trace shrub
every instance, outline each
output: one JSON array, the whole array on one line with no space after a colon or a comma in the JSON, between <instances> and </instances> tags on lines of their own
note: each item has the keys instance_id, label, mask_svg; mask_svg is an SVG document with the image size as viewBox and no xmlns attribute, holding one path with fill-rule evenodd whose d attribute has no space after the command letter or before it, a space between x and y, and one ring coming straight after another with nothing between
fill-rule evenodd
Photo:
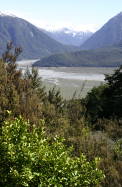
<instances>
[{"instance_id":1,"label":"shrub","mask_svg":"<svg viewBox=\"0 0 122 187\"><path fill-rule=\"evenodd\" d=\"M31 130L29 123L25 121L20 117L13 120L6 121L1 129L0 144L0 187L14 187L12 186L21 187L25 186L34 187L40 187L55 186L60 187L66 186L70 187L74 186L91 187L95 187L104 177L102 171L97 168L98 159L95 159L95 161L88 162L83 154L79 157L71 157L72 149L68 148L64 145L62 138L56 137L52 139L51 138L47 138L44 132L43 127L31 126ZM44 121L41 120L41 125L39 126L44 126Z\"/></svg>"},{"instance_id":2,"label":"shrub","mask_svg":"<svg viewBox=\"0 0 122 187\"><path fill-rule=\"evenodd\" d=\"M96 88L94 88L89 92L84 100L85 105L87 110L86 111L86 115L89 116L91 121L95 123L98 118L109 118L113 117L118 118L122 118L122 66L116 70L115 71L112 75L106 75L105 79L106 83L106 84L103 85Z\"/></svg>"}]
</instances>

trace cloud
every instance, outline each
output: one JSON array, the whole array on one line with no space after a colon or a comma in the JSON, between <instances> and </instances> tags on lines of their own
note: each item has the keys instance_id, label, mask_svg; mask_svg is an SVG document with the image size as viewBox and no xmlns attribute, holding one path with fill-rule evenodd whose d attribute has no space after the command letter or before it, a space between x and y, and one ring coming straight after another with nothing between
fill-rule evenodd
<instances>
[{"instance_id":1,"label":"cloud","mask_svg":"<svg viewBox=\"0 0 122 187\"><path fill-rule=\"evenodd\" d=\"M68 22L64 22L52 23L51 24L46 21L42 20L44 21L36 20L30 20L30 22L41 28L48 30L59 30L63 28L67 28L77 31L89 31L93 32L97 31L100 27L100 26L93 24L87 24L83 25L85 24L80 24L78 25L72 24Z\"/></svg>"},{"instance_id":2,"label":"cloud","mask_svg":"<svg viewBox=\"0 0 122 187\"><path fill-rule=\"evenodd\" d=\"M93 32L97 31L100 27L100 25L92 24L73 24L69 22L63 21L62 21L55 23L48 23L50 22L46 20L42 20L39 18L35 19L31 14L31 17L29 13L16 12L14 11L13 10L12 14L16 15L16 16L24 19L28 21L38 27L46 30L58 30L63 28L67 28L77 31L89 31Z\"/></svg>"}]
</instances>

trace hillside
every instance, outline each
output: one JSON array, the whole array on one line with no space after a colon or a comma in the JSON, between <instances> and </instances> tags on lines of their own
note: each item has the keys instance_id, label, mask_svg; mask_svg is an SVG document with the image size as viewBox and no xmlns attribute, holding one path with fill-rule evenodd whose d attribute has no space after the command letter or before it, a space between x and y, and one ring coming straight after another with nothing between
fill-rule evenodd
<instances>
[{"instance_id":1,"label":"hillside","mask_svg":"<svg viewBox=\"0 0 122 187\"><path fill-rule=\"evenodd\" d=\"M120 66L122 63L122 47L112 47L108 48L103 48L95 50L88 50L80 51L72 53L58 54L43 58L43 59L35 63L34 62L34 66L39 66L56 67L64 67L62 66L69 67L78 67L82 66L97 67L108 67L113 66L111 67Z\"/></svg>"},{"instance_id":2,"label":"hillside","mask_svg":"<svg viewBox=\"0 0 122 187\"><path fill-rule=\"evenodd\" d=\"M23 50L23 52L21 56L21 58L30 59L43 57L49 55L56 53L60 53L68 51L71 51L73 48L61 44L48 36L43 32L38 29L37 27L26 21L22 19L15 16L3 14L0 14L0 55L5 51L7 42L11 40L12 40L15 46L21 46Z\"/></svg>"},{"instance_id":3,"label":"hillside","mask_svg":"<svg viewBox=\"0 0 122 187\"><path fill-rule=\"evenodd\" d=\"M95 33L82 45L81 44L81 49L94 49L99 48L106 47L117 44L118 43L122 40L122 12L118 14L112 18L99 30Z\"/></svg>"}]
</instances>

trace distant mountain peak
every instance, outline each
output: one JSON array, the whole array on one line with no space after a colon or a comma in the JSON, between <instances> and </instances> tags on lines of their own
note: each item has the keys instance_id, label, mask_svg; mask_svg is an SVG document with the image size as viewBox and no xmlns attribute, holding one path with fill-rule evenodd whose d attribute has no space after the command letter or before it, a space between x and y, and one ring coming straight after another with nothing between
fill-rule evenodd
<instances>
[{"instance_id":1,"label":"distant mountain peak","mask_svg":"<svg viewBox=\"0 0 122 187\"><path fill-rule=\"evenodd\" d=\"M83 42L89 38L93 33L89 31L83 32L85 31L77 31L73 29L64 27L65 28L58 29L60 30L48 31L44 31L44 32L57 41L63 44L68 45L80 46Z\"/></svg>"},{"instance_id":2,"label":"distant mountain peak","mask_svg":"<svg viewBox=\"0 0 122 187\"><path fill-rule=\"evenodd\" d=\"M51 32L58 32L71 33L75 32L76 33L82 33L80 32L89 33L93 33L93 32L87 29L85 30L83 29L79 30L69 27L61 27L63 28L55 29L45 29L46 31Z\"/></svg>"},{"instance_id":3,"label":"distant mountain peak","mask_svg":"<svg viewBox=\"0 0 122 187\"><path fill-rule=\"evenodd\" d=\"M4 16L2 17L6 16L17 17L15 15L9 12L6 12L0 11L0 16Z\"/></svg>"},{"instance_id":4,"label":"distant mountain peak","mask_svg":"<svg viewBox=\"0 0 122 187\"><path fill-rule=\"evenodd\" d=\"M122 16L122 10L120 13L115 16Z\"/></svg>"}]
</instances>

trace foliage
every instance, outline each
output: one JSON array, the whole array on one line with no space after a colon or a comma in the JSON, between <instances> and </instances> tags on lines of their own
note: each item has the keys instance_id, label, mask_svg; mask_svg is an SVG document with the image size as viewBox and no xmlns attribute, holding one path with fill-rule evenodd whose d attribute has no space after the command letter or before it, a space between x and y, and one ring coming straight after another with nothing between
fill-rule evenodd
<instances>
[{"instance_id":1,"label":"foliage","mask_svg":"<svg viewBox=\"0 0 122 187\"><path fill-rule=\"evenodd\" d=\"M21 80L21 75L22 77L21 71L16 69L16 59L21 52L21 48L16 48L14 49L11 42L7 44L7 49L5 53L3 54L2 59L0 59L0 96L0 121L3 121L6 116L6 110L12 110L16 115L19 111L19 107L18 109L19 103L19 95ZM10 51L13 50L13 53Z\"/></svg>"},{"instance_id":2,"label":"foliage","mask_svg":"<svg viewBox=\"0 0 122 187\"><path fill-rule=\"evenodd\" d=\"M57 108L55 109L59 111L59 112L63 112L62 111L64 107L64 102L60 92L60 90L56 90L56 89L54 86L53 89L49 90L48 95L48 100L50 103L51 104L55 104L53 105Z\"/></svg>"},{"instance_id":3,"label":"foliage","mask_svg":"<svg viewBox=\"0 0 122 187\"><path fill-rule=\"evenodd\" d=\"M104 177L102 171L97 168L97 160L90 162L87 161L85 156L82 154L79 158L77 157L71 158L71 148L67 148L63 143L62 139L58 137L51 139L46 137L43 128L34 126L29 132L29 123L25 121L20 117L14 120L10 121L6 121L4 125L1 130L0 145L0 166L1 164L0 173L1 173L0 178L0 186L12 187L15 186L31 186L35 187L42 186L46 187L47 186L82 186L91 187L91 186L95 187ZM44 121L41 121L41 125L43 126Z\"/></svg>"},{"instance_id":4,"label":"foliage","mask_svg":"<svg viewBox=\"0 0 122 187\"><path fill-rule=\"evenodd\" d=\"M1 150L0 153L0 164L3 164L1 168L2 169L0 174L4 175L4 181L0 180L4 186L23 186L22 181L29 185L30 187L40 183L40 177L39 173L43 173L43 176L49 176L45 179L49 182L48 179L52 181L59 179L59 177L69 176L71 179L67 177L70 182L75 175L72 177L73 172L69 173L68 167L72 171L72 169L64 162L59 160L64 159L63 155L59 156L60 151L59 147L54 148L54 144L58 141L62 149L66 151L64 155L70 160L72 168L77 165L78 167L78 160L82 157L81 161L87 158L86 163L93 164L92 160L96 157L101 157L101 161L99 167L105 174L105 178L100 185L103 187L113 187L115 186L120 187L122 183L122 179L121 175L122 171L121 148L122 128L121 104L122 85L121 77L122 73L120 68L112 75L106 76L106 84L97 87L87 94L86 98L84 99L74 97L70 100L67 101L62 98L60 91L55 88L46 92L39 77L37 69L33 68L28 68L24 74L17 68L16 59L19 54L10 42L6 51L0 61L0 136L2 132L1 140L3 143L3 129L13 127L13 129L9 135L10 139L4 138L5 142L9 141L4 147L2 142L0 145ZM39 141L45 138L47 147L44 148L40 142L37 147L38 141L35 137L35 130L43 134ZM47 162L46 163L39 160L40 156L39 148L42 152L42 158L44 155L44 149L49 155L50 163L46 155ZM15 122L21 124L22 128L19 132L16 137L20 140L16 142L14 134L16 130L15 126ZM64 142L58 139L54 140L55 135L61 136L65 138ZM43 119L45 122L45 134L42 133ZM26 120L24 122L20 117L14 121L10 121L20 115ZM8 149L15 153L12 158ZM20 135L18 134L27 134L22 140ZM59 164L57 167L53 160L56 159ZM27 133L22 130L27 125ZM71 151L67 148L71 146L75 148ZM8 111L11 111L12 115L8 116ZM61 165L61 175L58 171ZM58 168L54 174L53 168ZM67 170L65 171L63 166L67 166ZM9 122L3 123L4 120L8 120ZM50 178L55 174L56 178ZM4 183L6 179L10 182ZM50 152L54 157L54 159L51 157ZM43 168L40 165L46 164ZM58 155L60 159L53 155ZM11 167L13 172L9 172ZM46 170L50 173L46 175ZM62 182L66 183L65 178ZM29 123L25 122L29 119ZM77 172L81 172L79 168ZM14 144L10 141L15 141ZM44 170L45 167L49 169ZM46 180L42 177L43 181ZM30 175L30 179L27 177ZM89 181L91 175L89 175Z\"/></svg>"},{"instance_id":5,"label":"foliage","mask_svg":"<svg viewBox=\"0 0 122 187\"><path fill-rule=\"evenodd\" d=\"M104 90L104 94L107 98L107 100L106 105L110 106L109 107L109 109L110 110L106 111L108 116L113 115L115 115L120 118L121 116L122 118L122 66L119 67L119 68L115 70L115 72L111 75L106 75L106 78L105 79L107 82L108 87ZM107 107L107 106L104 107L108 108Z\"/></svg>"},{"instance_id":6,"label":"foliage","mask_svg":"<svg viewBox=\"0 0 122 187\"><path fill-rule=\"evenodd\" d=\"M42 100L43 100L45 96L45 92L43 88L41 86L41 81L36 70L37 69L32 68L32 72L29 73L25 72L25 76L24 77L21 71L17 69L16 60L18 56L21 52L21 48L14 48L11 42L7 45L7 49L5 53L4 53L0 62L1 69L0 70L0 76L1 74L0 80L1 84L0 85L0 98L1 102L0 109L0 121L3 121L6 117L6 111L8 110L12 111L12 112L14 116L23 115L23 117L27 119L31 119L31 121L36 123L38 118L42 116L41 110L42 106Z\"/></svg>"},{"instance_id":7,"label":"foliage","mask_svg":"<svg viewBox=\"0 0 122 187\"><path fill-rule=\"evenodd\" d=\"M99 118L108 118L112 117L117 118L121 118L122 116L122 67L120 67L111 75L106 75L105 81L106 79L106 84L92 89L87 95L84 101L87 111L86 115L90 117L92 119L90 120L94 122Z\"/></svg>"},{"instance_id":8,"label":"foliage","mask_svg":"<svg viewBox=\"0 0 122 187\"><path fill-rule=\"evenodd\" d=\"M115 150L117 154L117 155L121 160L122 158L122 138L118 140L115 145Z\"/></svg>"},{"instance_id":9,"label":"foliage","mask_svg":"<svg viewBox=\"0 0 122 187\"><path fill-rule=\"evenodd\" d=\"M105 101L106 97L103 94L104 91L106 87L106 85L102 85L98 87L94 87L87 95L86 98L82 100L82 102L85 106L86 108L86 112L85 114L88 119L93 123L97 121L98 118L102 118L104 114L104 108L103 108Z\"/></svg>"}]
</instances>

